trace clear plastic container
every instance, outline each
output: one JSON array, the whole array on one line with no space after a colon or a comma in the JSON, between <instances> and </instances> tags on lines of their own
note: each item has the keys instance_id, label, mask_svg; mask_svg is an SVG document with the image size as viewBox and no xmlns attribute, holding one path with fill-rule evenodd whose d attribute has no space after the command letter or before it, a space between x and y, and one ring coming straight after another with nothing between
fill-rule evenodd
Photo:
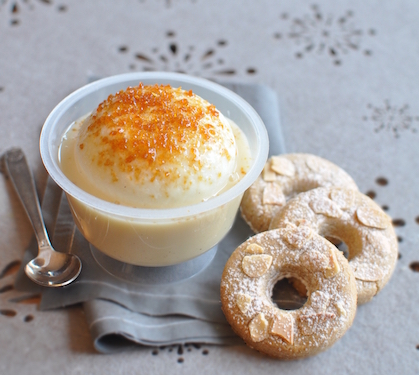
<instances>
[{"instance_id":1,"label":"clear plastic container","mask_svg":"<svg viewBox=\"0 0 419 375\"><path fill-rule=\"evenodd\" d=\"M97 249L107 256L120 262L138 266L155 267L169 266L188 261L203 254L214 247L229 231L234 221L243 193L255 180L261 172L267 159L269 143L267 133L263 122L253 108L239 96L222 86L204 79L176 73L160 72L139 72L114 76L97 81L83 87L68 96L56 106L46 120L41 133L40 142L40 151L43 162L50 176L66 193L77 226L86 239ZM212 103L227 117L233 120L245 134L249 143L252 157L252 164L247 174L234 186L220 195L202 203L184 207L167 209L140 209L114 204L100 199L85 192L68 179L60 168L59 157L59 148L63 134L71 123L87 113L92 111L111 94L128 87L140 84L166 84L192 91Z\"/></svg>"}]
</instances>

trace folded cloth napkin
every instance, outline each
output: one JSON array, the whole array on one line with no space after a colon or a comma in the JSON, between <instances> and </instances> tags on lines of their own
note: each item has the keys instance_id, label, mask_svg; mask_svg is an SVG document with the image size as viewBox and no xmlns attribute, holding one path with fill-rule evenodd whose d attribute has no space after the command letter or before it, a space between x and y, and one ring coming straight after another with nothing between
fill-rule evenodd
<instances>
[{"instance_id":1,"label":"folded cloth napkin","mask_svg":"<svg viewBox=\"0 0 419 375\"><path fill-rule=\"evenodd\" d=\"M103 269L94 258L90 245L76 228L65 196L54 182L49 178L44 196L42 207L54 247L59 251L76 253L81 258L83 265L82 272L75 282L62 288L42 288L29 281L21 269L16 279L16 289L41 293L40 309L63 307L82 302L96 349L101 352L107 353L121 350L137 343L152 346L188 343L219 344L236 344L240 342L227 323L221 310L219 287L221 276L224 266L232 251L252 234L251 230L239 216L228 234L220 243L213 259L207 267L191 278L173 283L161 283L153 285L131 283L115 277ZM223 84L248 101L257 111L266 125L270 139L270 154L279 154L285 151L280 125L278 104L275 92L266 86L254 84ZM37 250L36 243L31 243L24 256L23 265L33 257Z\"/></svg>"}]
</instances>

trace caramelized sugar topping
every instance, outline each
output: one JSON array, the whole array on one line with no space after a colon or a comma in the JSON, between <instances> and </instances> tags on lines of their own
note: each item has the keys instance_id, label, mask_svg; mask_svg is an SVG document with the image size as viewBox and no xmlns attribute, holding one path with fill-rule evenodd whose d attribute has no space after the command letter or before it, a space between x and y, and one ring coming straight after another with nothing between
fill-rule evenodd
<instances>
[{"instance_id":1,"label":"caramelized sugar topping","mask_svg":"<svg viewBox=\"0 0 419 375\"><path fill-rule=\"evenodd\" d=\"M94 163L101 167L110 168L114 180L118 181L118 172L130 173L138 181L142 170L146 164L153 174L147 176L152 181L156 178L166 180L176 179L180 177L174 168L168 168L169 164L179 166L179 162L187 167L198 170L203 166L199 157L207 151L223 144L222 135L217 128L225 129L225 124L220 118L220 114L214 106L195 95L191 90L187 92L179 88L173 88L169 85L162 85L144 86L141 82L138 86L128 88L108 97L88 119L89 125L86 132L80 139L79 147L82 152L86 149L86 140L90 138L98 147L99 152L94 156ZM229 153L226 147L219 150L222 156L229 160L234 156Z\"/></svg>"}]
</instances>

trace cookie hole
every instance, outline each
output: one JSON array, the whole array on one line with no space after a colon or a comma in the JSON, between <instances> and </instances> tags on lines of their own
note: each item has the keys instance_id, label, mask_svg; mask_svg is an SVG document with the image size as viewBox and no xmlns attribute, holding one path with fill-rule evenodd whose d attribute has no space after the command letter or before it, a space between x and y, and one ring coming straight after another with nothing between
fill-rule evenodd
<instances>
[{"instance_id":1,"label":"cookie hole","mask_svg":"<svg viewBox=\"0 0 419 375\"><path fill-rule=\"evenodd\" d=\"M338 250L342 252L346 259L349 259L349 251L348 247L346 243L340 239L336 237L330 236L324 236L327 240L333 244Z\"/></svg>"},{"instance_id":2,"label":"cookie hole","mask_svg":"<svg viewBox=\"0 0 419 375\"><path fill-rule=\"evenodd\" d=\"M388 211L389 210L389 206L387 205L383 205L382 208L384 211Z\"/></svg>"},{"instance_id":3,"label":"cookie hole","mask_svg":"<svg viewBox=\"0 0 419 375\"><path fill-rule=\"evenodd\" d=\"M151 354L154 356L158 355L159 353L160 352L156 349L152 350Z\"/></svg>"},{"instance_id":4,"label":"cookie hole","mask_svg":"<svg viewBox=\"0 0 419 375\"><path fill-rule=\"evenodd\" d=\"M411 263L409 267L410 267L412 271L417 272L419 272L419 261L415 261Z\"/></svg>"},{"instance_id":5,"label":"cookie hole","mask_svg":"<svg viewBox=\"0 0 419 375\"><path fill-rule=\"evenodd\" d=\"M398 253L398 259L399 261L402 257L401 253Z\"/></svg>"},{"instance_id":6,"label":"cookie hole","mask_svg":"<svg viewBox=\"0 0 419 375\"><path fill-rule=\"evenodd\" d=\"M181 358L178 358L177 362L179 363L183 363L184 362L184 358L180 357Z\"/></svg>"},{"instance_id":7,"label":"cookie hole","mask_svg":"<svg viewBox=\"0 0 419 375\"><path fill-rule=\"evenodd\" d=\"M340 243L334 245L338 248L337 249L341 251L346 259L349 259L349 251L348 247L345 242L341 241Z\"/></svg>"},{"instance_id":8,"label":"cookie hole","mask_svg":"<svg viewBox=\"0 0 419 375\"><path fill-rule=\"evenodd\" d=\"M419 217L418 215L415 219L415 221L418 225L419 223Z\"/></svg>"},{"instance_id":9,"label":"cookie hole","mask_svg":"<svg viewBox=\"0 0 419 375\"><path fill-rule=\"evenodd\" d=\"M208 355L209 353L210 352L206 349L205 348L202 352L202 355Z\"/></svg>"},{"instance_id":10,"label":"cookie hole","mask_svg":"<svg viewBox=\"0 0 419 375\"><path fill-rule=\"evenodd\" d=\"M284 278L276 282L272 290L271 297L272 302L279 308L285 310L296 310L302 307L306 303L307 299L307 289L304 283L298 278L291 277L289 278Z\"/></svg>"}]
</instances>

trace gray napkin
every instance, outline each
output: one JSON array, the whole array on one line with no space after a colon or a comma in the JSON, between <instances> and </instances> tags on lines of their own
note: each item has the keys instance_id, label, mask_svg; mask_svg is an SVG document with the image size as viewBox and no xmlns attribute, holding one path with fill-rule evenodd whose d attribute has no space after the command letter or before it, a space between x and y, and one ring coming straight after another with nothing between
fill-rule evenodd
<instances>
[{"instance_id":1,"label":"gray napkin","mask_svg":"<svg viewBox=\"0 0 419 375\"><path fill-rule=\"evenodd\" d=\"M156 285L140 285L124 281L109 274L96 261L92 255L89 244L75 227L65 195L49 178L42 205L43 211L47 219L46 224L50 234L53 233L52 242L58 251L71 252L76 254L82 259L83 269L78 279L68 286L61 288L42 288L28 281L22 270L17 274L16 289L42 293L40 309L49 309L63 307L82 302L96 350L106 353L121 350L137 343L154 346L189 343L218 344L236 344L241 342L228 325L221 310L219 288L222 271L227 260L234 249L250 236L252 232L239 215L229 233L220 243L216 254L210 265L201 272L189 279L172 283ZM275 92L264 85L244 84L223 84L248 101L258 112L265 124L269 134L271 154L285 153L280 125L278 104ZM26 252L22 264L31 259L36 252L36 244L32 243Z\"/></svg>"}]
</instances>

